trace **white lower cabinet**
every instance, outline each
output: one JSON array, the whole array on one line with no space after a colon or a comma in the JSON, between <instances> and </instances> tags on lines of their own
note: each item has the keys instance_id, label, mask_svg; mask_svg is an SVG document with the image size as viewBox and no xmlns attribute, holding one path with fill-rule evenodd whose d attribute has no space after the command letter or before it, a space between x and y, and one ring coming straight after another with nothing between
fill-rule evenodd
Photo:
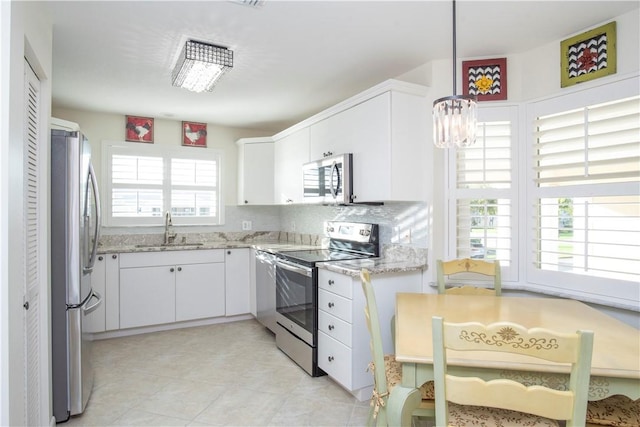
<instances>
[{"instance_id":1,"label":"white lower cabinet","mask_svg":"<svg viewBox=\"0 0 640 427\"><path fill-rule=\"evenodd\" d=\"M360 400L369 399L374 377L367 369L371 360L370 345L370 337L365 318L365 300L359 277L350 276L319 268L318 275L318 366ZM394 353L391 337L390 323L395 310L395 296L397 292L421 292L421 271L372 275L372 282L376 296L385 353Z\"/></svg>"},{"instance_id":2,"label":"white lower cabinet","mask_svg":"<svg viewBox=\"0 0 640 427\"><path fill-rule=\"evenodd\" d=\"M225 263L206 263L204 264L187 264L178 266L176 273L175 310L175 321L181 321L212 317L225 316L225 310L225 285Z\"/></svg>"},{"instance_id":3,"label":"white lower cabinet","mask_svg":"<svg viewBox=\"0 0 640 427\"><path fill-rule=\"evenodd\" d=\"M118 317L119 269L118 254L99 254L96 260L91 276L92 289L100 295L102 302L97 309L90 313L86 318L84 322L83 327L86 332L95 333L102 332L119 328L119 321ZM115 310L115 322L113 315Z\"/></svg>"},{"instance_id":4,"label":"white lower cabinet","mask_svg":"<svg viewBox=\"0 0 640 427\"><path fill-rule=\"evenodd\" d=\"M144 267L123 268L120 272L120 328L126 328L168 323L175 321L175 266ZM123 260L126 254L122 254Z\"/></svg>"},{"instance_id":5,"label":"white lower cabinet","mask_svg":"<svg viewBox=\"0 0 640 427\"><path fill-rule=\"evenodd\" d=\"M127 328L154 325L201 318L220 316L225 315L225 283L224 250L197 250L195 251L177 251L130 253L120 254L119 319L119 328Z\"/></svg>"},{"instance_id":6,"label":"white lower cabinet","mask_svg":"<svg viewBox=\"0 0 640 427\"><path fill-rule=\"evenodd\" d=\"M226 315L230 316L250 313L251 309L250 300L250 248L239 248L237 249L229 249L225 251L225 281Z\"/></svg>"}]
</instances>

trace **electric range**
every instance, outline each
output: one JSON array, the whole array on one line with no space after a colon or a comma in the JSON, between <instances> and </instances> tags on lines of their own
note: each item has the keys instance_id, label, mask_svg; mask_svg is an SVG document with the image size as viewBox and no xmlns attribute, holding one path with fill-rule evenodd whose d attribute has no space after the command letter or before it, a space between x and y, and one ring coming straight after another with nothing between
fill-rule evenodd
<instances>
[{"instance_id":1,"label":"electric range","mask_svg":"<svg viewBox=\"0 0 640 427\"><path fill-rule=\"evenodd\" d=\"M349 222L327 221L325 225L325 235L330 238L329 247L325 249L286 251L276 253L276 343L279 348L312 376L324 375L323 371L317 366L318 316L317 304L318 294L317 263L367 258L379 256L379 233L377 224Z\"/></svg>"}]
</instances>

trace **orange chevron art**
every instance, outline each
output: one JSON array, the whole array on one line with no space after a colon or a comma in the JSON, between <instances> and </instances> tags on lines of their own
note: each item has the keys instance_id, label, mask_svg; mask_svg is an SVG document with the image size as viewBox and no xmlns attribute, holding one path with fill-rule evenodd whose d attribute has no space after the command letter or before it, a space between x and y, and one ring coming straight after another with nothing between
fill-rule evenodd
<instances>
[{"instance_id":1,"label":"orange chevron art","mask_svg":"<svg viewBox=\"0 0 640 427\"><path fill-rule=\"evenodd\" d=\"M507 100L507 69L506 58L496 58L494 59L487 59L467 61L462 61L463 89L464 95L473 95L477 97L478 101L484 101Z\"/></svg>"}]
</instances>

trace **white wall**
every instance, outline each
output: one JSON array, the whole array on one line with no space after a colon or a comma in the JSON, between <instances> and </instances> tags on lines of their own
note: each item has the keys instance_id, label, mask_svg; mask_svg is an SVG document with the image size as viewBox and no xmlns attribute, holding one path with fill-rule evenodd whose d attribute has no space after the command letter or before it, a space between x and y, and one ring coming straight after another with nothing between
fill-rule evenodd
<instances>
[{"instance_id":1,"label":"white wall","mask_svg":"<svg viewBox=\"0 0 640 427\"><path fill-rule=\"evenodd\" d=\"M125 141L125 115L135 115L135 112L123 112L119 114L96 112L59 108L54 106L52 116L78 123L82 131L87 137L91 143L94 167L98 177L102 177L101 162L102 141ZM237 146L234 141L241 138L250 137L270 136L270 132L219 126L212 123L207 123L207 148L193 147L193 150L216 149L223 151L223 166L221 179L223 192L223 205L235 205L237 201ZM159 118L154 118L154 144L169 147L181 146L182 138L182 121Z\"/></svg>"},{"instance_id":2,"label":"white wall","mask_svg":"<svg viewBox=\"0 0 640 427\"><path fill-rule=\"evenodd\" d=\"M43 163L48 164L48 119L50 112L52 56L52 27L47 17L38 10L38 5L30 2L9 2L1 1L2 11L2 85L1 110L2 130L0 146L2 166L0 170L2 186L0 190L0 234L1 238L0 255L0 313L2 326L0 348L2 363L0 367L1 425L24 425L24 373L23 303L25 276L24 268L23 187L24 58L26 57L41 81L41 108L40 146L44 148ZM41 367L43 384L39 392L41 400L41 425L49 424L51 411L49 407L48 331L49 305L48 287L46 283L41 290L40 301L42 342ZM46 268L49 256L46 245L47 239L44 235L44 247L40 250L41 261ZM43 192L48 193L47 181L45 176ZM45 194L43 201L47 204L48 199Z\"/></svg>"}]
</instances>

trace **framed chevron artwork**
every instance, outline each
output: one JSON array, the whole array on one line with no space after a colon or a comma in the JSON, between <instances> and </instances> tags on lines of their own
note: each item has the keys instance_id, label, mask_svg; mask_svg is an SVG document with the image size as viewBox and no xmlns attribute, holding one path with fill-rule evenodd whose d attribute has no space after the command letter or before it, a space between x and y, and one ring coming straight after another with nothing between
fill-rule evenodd
<instances>
[{"instance_id":1,"label":"framed chevron artwork","mask_svg":"<svg viewBox=\"0 0 640 427\"><path fill-rule=\"evenodd\" d=\"M463 89L463 94L476 96L479 101L507 100L507 69L506 58L497 58L495 59L487 59L467 61L462 61Z\"/></svg>"},{"instance_id":2,"label":"framed chevron artwork","mask_svg":"<svg viewBox=\"0 0 640 427\"><path fill-rule=\"evenodd\" d=\"M561 46L561 87L565 87L591 80L616 73L616 21L607 24L562 41Z\"/></svg>"}]
</instances>

